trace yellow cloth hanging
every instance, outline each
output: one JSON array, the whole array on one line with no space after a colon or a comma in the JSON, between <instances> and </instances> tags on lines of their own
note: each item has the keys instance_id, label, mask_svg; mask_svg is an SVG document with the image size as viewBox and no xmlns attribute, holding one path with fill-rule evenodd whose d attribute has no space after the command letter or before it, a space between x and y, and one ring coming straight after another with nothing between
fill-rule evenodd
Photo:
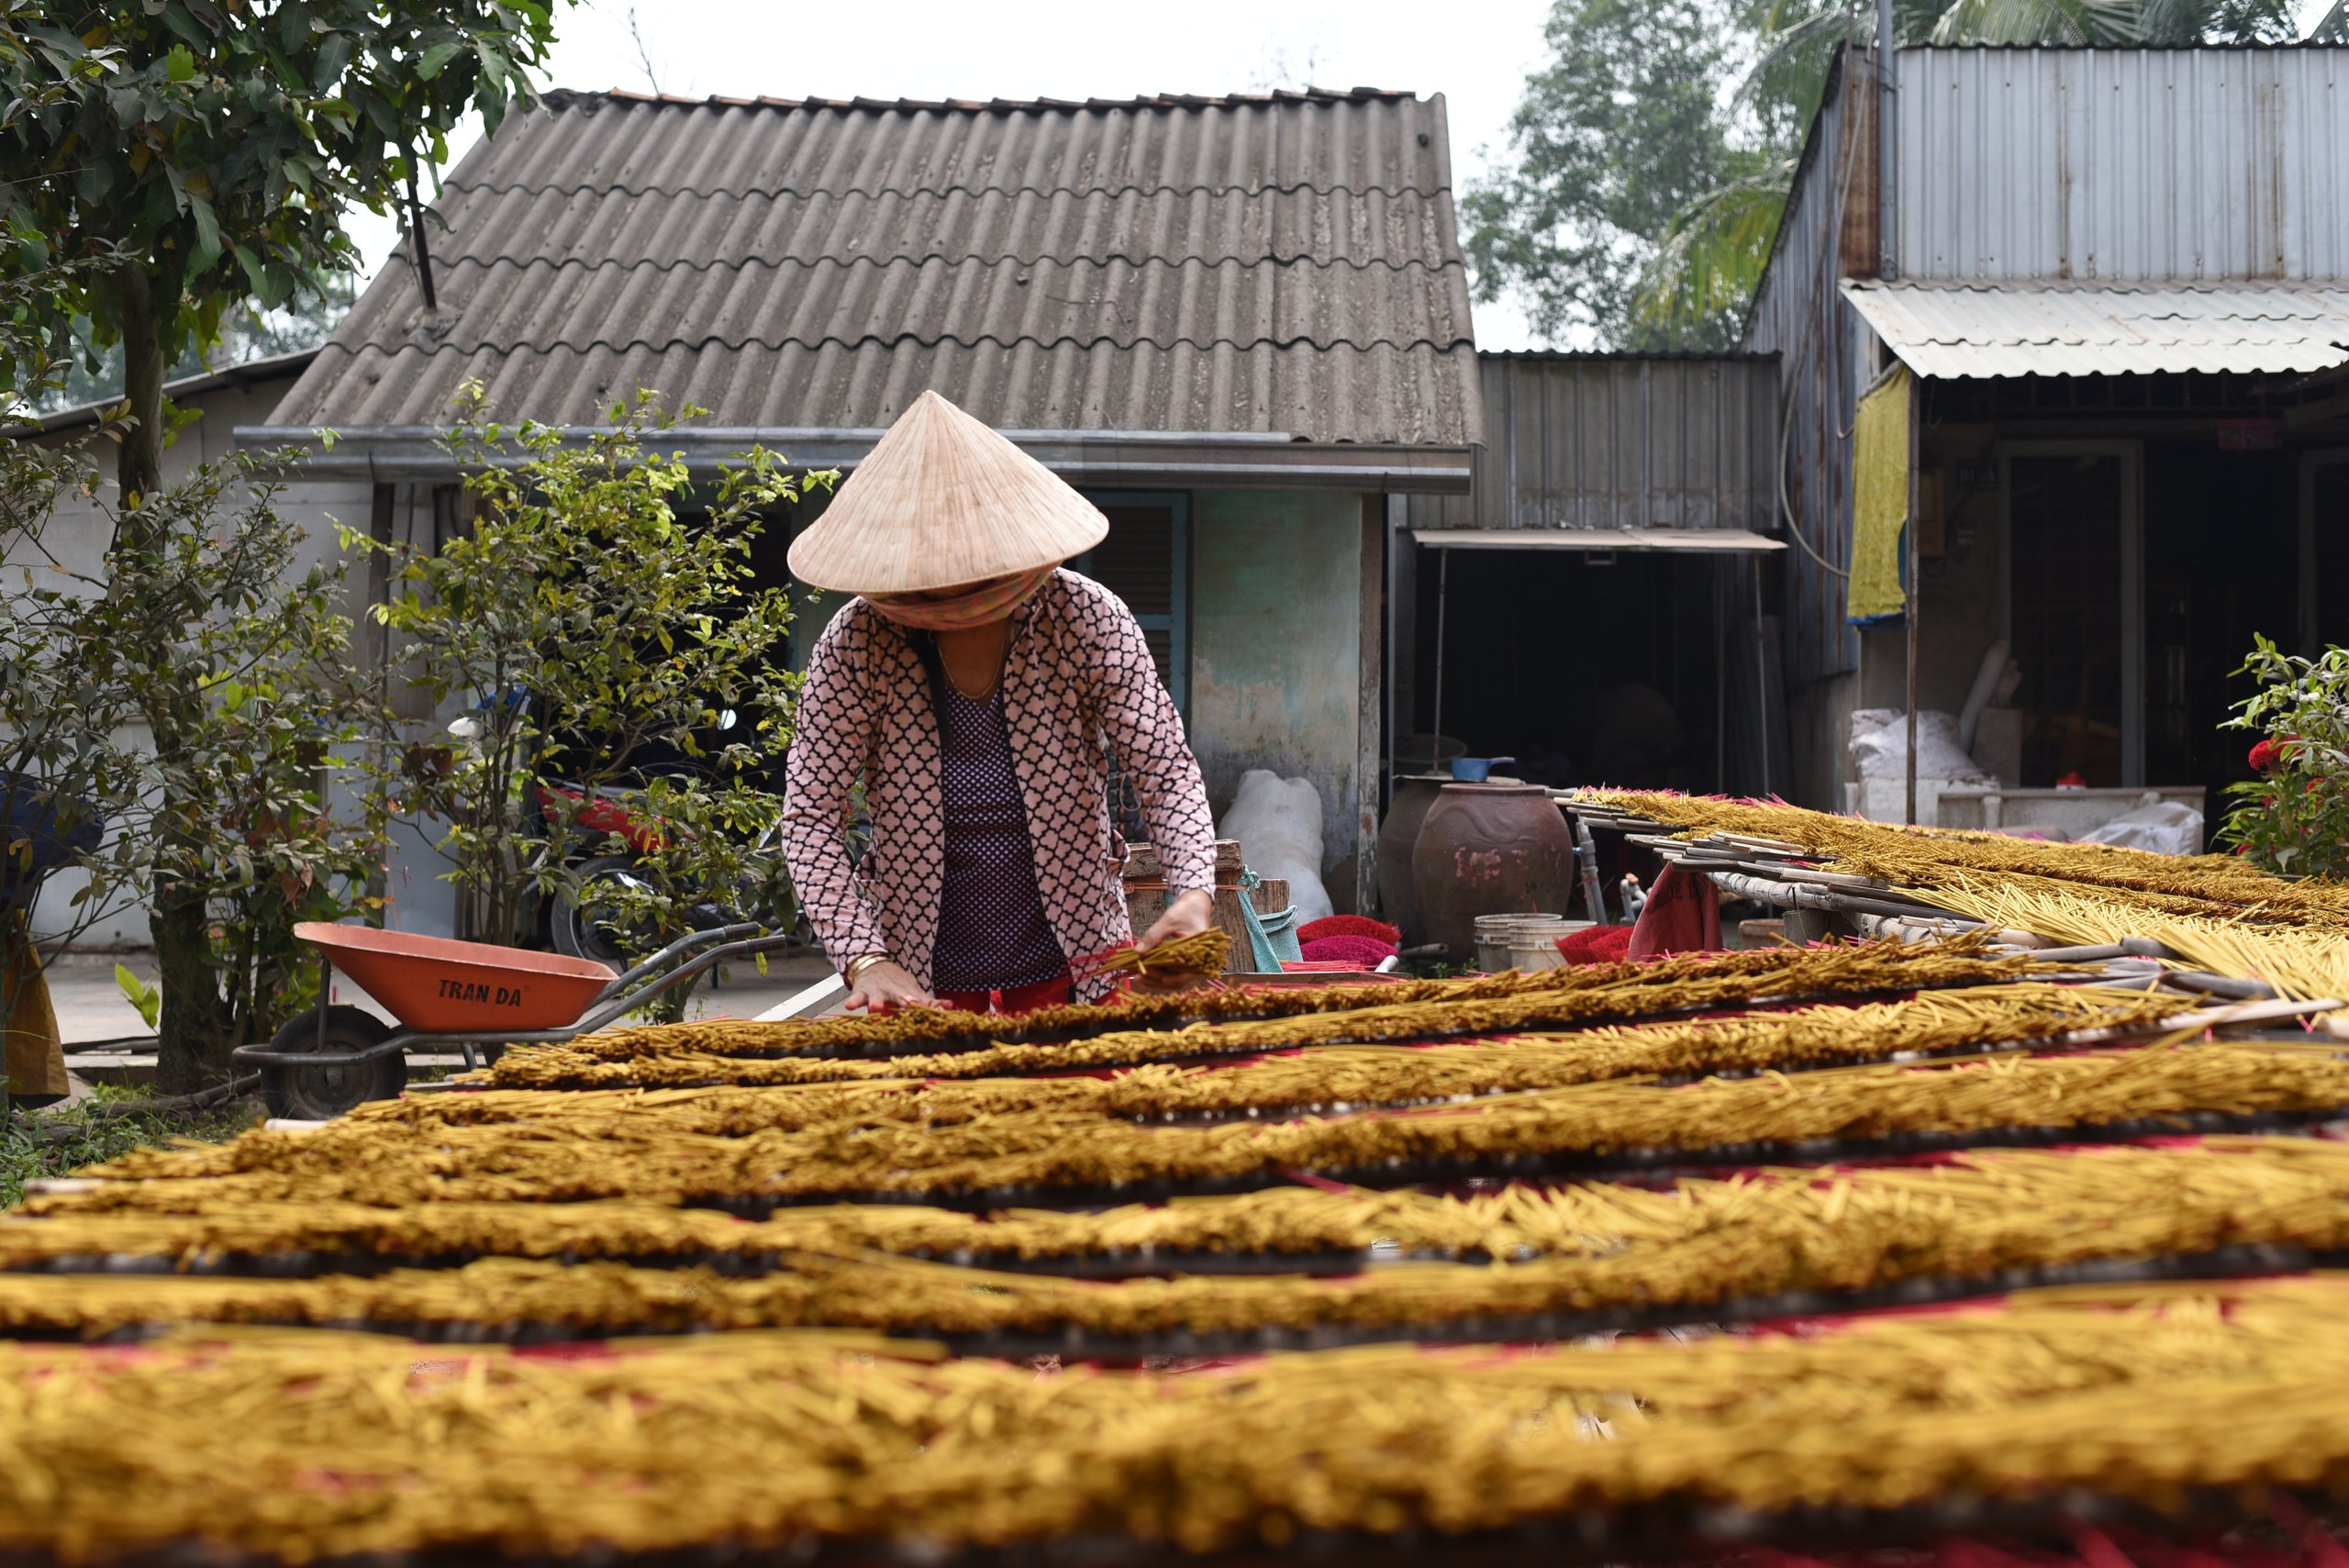
<instances>
[{"instance_id":1,"label":"yellow cloth hanging","mask_svg":"<svg viewBox=\"0 0 2349 1568\"><path fill-rule=\"evenodd\" d=\"M1847 598L1847 620L1860 623L1903 615L1908 606L1900 572L1902 529L1908 514L1910 441L1910 373L1904 364L1862 399L1855 418L1854 439L1854 533Z\"/></svg>"}]
</instances>

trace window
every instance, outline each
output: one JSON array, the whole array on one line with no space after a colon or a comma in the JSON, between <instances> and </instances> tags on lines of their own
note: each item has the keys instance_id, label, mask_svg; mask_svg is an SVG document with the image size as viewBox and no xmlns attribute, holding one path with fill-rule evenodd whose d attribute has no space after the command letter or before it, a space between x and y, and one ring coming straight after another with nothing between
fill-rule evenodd
<instances>
[{"instance_id":1,"label":"window","mask_svg":"<svg viewBox=\"0 0 2349 1568\"><path fill-rule=\"evenodd\" d=\"M1181 494L1104 492L1087 495L1109 518L1109 534L1095 550L1068 562L1070 568L1102 584L1121 598L1137 617L1163 680L1179 709L1187 717L1188 680L1188 496Z\"/></svg>"}]
</instances>

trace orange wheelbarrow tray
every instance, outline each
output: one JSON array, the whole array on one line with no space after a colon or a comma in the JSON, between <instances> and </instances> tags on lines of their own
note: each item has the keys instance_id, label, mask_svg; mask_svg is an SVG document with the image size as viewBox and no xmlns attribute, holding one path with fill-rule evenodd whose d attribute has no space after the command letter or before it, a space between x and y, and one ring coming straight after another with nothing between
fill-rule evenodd
<instances>
[{"instance_id":1,"label":"orange wheelbarrow tray","mask_svg":"<svg viewBox=\"0 0 2349 1568\"><path fill-rule=\"evenodd\" d=\"M322 964L340 971L392 1012L403 1029L361 1051L324 1051L330 987L321 982L317 1010L319 1051L286 1051L273 1044L239 1046L231 1058L239 1069L352 1067L412 1049L457 1047L473 1066L475 1046L561 1043L602 1029L666 991L729 960L799 946L798 939L746 922L689 933L621 974L591 960L357 926L308 922L296 925L295 933L319 951Z\"/></svg>"}]
</instances>

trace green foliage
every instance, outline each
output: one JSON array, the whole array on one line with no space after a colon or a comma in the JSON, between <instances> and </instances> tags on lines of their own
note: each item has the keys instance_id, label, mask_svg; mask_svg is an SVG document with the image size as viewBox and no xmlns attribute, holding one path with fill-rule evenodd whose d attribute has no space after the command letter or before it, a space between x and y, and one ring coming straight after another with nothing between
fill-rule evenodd
<instances>
[{"instance_id":1,"label":"green foliage","mask_svg":"<svg viewBox=\"0 0 2349 1568\"><path fill-rule=\"evenodd\" d=\"M137 840L151 813L145 758L128 736L139 712L120 674L120 650L107 635L108 607L82 575L98 563L84 540L96 514L90 497L96 480L83 452L0 440L0 560L7 562L0 622L0 802L12 783L42 789L57 837L100 825L111 833L99 846L62 861L34 858L30 835L0 828L0 1018L14 1007L16 986L39 971L28 915L38 902L50 939L71 940L144 888ZM72 901L40 896L53 879L78 873L87 880Z\"/></svg>"},{"instance_id":2,"label":"green foliage","mask_svg":"<svg viewBox=\"0 0 2349 1568\"><path fill-rule=\"evenodd\" d=\"M264 6L254 0L0 0L0 228L17 238L17 267L104 256L111 261L43 304L33 322L61 354L81 321L98 345L125 341L137 434L123 453L137 490L155 483L161 407L149 406L163 365L218 337L225 311L248 299L270 308L357 262L341 217L353 206L388 212L425 160L442 161L447 132L476 108L493 128L543 61L553 36L550 0L311 0Z\"/></svg>"},{"instance_id":3,"label":"green foliage","mask_svg":"<svg viewBox=\"0 0 2349 1568\"><path fill-rule=\"evenodd\" d=\"M1510 154L1490 180L1472 185L1463 204L1477 298L1517 295L1542 337L1585 332L1610 349L1704 350L1735 344L1775 238L1798 154L1839 48L1873 45L1876 13L1871 0L1738 0L1732 9L1688 0L1642 11L1613 0L1555 0L1545 31L1550 58L1530 76L1511 128ZM1900 43L2166 45L2288 42L2296 34L2288 0L1895 0L1892 21ZM2349 0L2342 0L2310 36L2349 37Z\"/></svg>"},{"instance_id":4,"label":"green foliage","mask_svg":"<svg viewBox=\"0 0 2349 1568\"><path fill-rule=\"evenodd\" d=\"M448 824L441 846L460 892L462 929L479 940L522 940L541 901L577 890L564 861L584 852L637 854L641 889L623 892L614 925L647 950L686 929L682 911L718 888L721 899L765 873L751 843L780 816L772 774L788 740L796 683L781 656L792 613L783 592L754 588L749 551L766 512L795 501L809 484L756 449L695 494L683 458L656 450L659 436L675 424L648 394L611 410L613 428L581 440L534 422L512 429L488 422L478 384L462 395L451 450L467 468L474 520L433 554L395 553L399 592L377 613L410 648L415 682L440 704L456 698L469 711L451 727L462 744L419 751L412 802ZM582 801L559 795L550 822L534 784L559 778L586 797L642 790L639 813L669 825L654 843L640 847L579 824ZM726 709L744 721L721 730Z\"/></svg>"},{"instance_id":5,"label":"green foliage","mask_svg":"<svg viewBox=\"0 0 2349 1568\"><path fill-rule=\"evenodd\" d=\"M1727 17L1705 0L1675 0L1655 6L1627 0L1557 0L1543 29L1551 58L1527 78L1523 98L1510 123L1511 155L1491 180L1472 185L1462 206L1478 298L1490 301L1511 290L1523 297L1536 330L1547 338L1584 328L1616 345L1632 346L1631 305L1646 259L1664 241L1676 213L1740 173L1719 102L1730 63Z\"/></svg>"},{"instance_id":6,"label":"green foliage","mask_svg":"<svg viewBox=\"0 0 2349 1568\"><path fill-rule=\"evenodd\" d=\"M108 558L108 635L121 644L120 676L153 732L175 737L148 759L149 789L158 806L145 855L159 917L177 914L199 929L202 951L176 957L158 942L165 1018L179 1013L183 1040L165 1040L167 1057L184 1051L205 1066L166 1061L161 1081L176 1089L204 1079L236 1045L265 1038L299 1006L311 969L292 929L299 920L332 920L367 906L366 882L379 872L392 807L384 780L392 720L373 679L351 662L351 622L340 612L348 566L302 562L305 532L279 510L283 471L268 457L246 457L206 467L148 498L138 513L148 527Z\"/></svg>"},{"instance_id":7,"label":"green foliage","mask_svg":"<svg viewBox=\"0 0 2349 1568\"><path fill-rule=\"evenodd\" d=\"M390 804L378 780L389 722L382 702L347 661L351 626L337 611L342 572L300 562L303 532L277 509L278 479L257 460L212 465L145 498L135 532L105 502L82 452L0 443L0 554L13 562L8 614L0 617L0 773L38 780L109 828L102 846L36 878L79 871L90 880L75 904L44 903L45 936L66 940L128 899L150 899L156 921L182 920L185 940L167 950L158 932L164 1084L194 1088L223 1070L229 1049L268 1034L299 1001L309 973L291 932L297 919L338 917L362 906L366 879L379 866ZM31 937L22 921L0 929L0 961L18 954ZM150 748L128 739L140 726L174 742Z\"/></svg>"},{"instance_id":8,"label":"green foliage","mask_svg":"<svg viewBox=\"0 0 2349 1568\"><path fill-rule=\"evenodd\" d=\"M145 1109L146 1090L100 1088L87 1100L41 1112L18 1111L0 1118L0 1210L21 1204L27 1182L61 1176L121 1157L139 1148L164 1145L182 1139L223 1142L253 1125L250 1112L236 1106L194 1114Z\"/></svg>"},{"instance_id":9,"label":"green foliage","mask_svg":"<svg viewBox=\"0 0 2349 1568\"><path fill-rule=\"evenodd\" d=\"M2255 636L2255 648L2237 674L2252 674L2260 689L2238 704L2223 728L2257 732L2264 738L2253 751L2261 777L2227 787L2236 801L2220 837L2263 869L2287 875L2349 876L2349 650L2333 647L2316 660L2284 654L2265 636Z\"/></svg>"},{"instance_id":10,"label":"green foliage","mask_svg":"<svg viewBox=\"0 0 2349 1568\"><path fill-rule=\"evenodd\" d=\"M158 1027L161 1009L161 993L159 987L144 980L120 962L114 966L114 976L119 992L139 1015L147 1028L152 1030Z\"/></svg>"}]
</instances>

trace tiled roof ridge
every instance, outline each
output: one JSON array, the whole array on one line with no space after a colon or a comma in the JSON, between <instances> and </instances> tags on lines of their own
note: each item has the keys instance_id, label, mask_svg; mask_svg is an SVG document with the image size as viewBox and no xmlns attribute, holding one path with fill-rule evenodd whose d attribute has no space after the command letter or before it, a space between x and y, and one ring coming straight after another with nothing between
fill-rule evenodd
<instances>
[{"instance_id":1,"label":"tiled roof ridge","mask_svg":"<svg viewBox=\"0 0 2349 1568\"><path fill-rule=\"evenodd\" d=\"M1258 94L1197 95L1165 94L1126 98L945 100L852 98L849 99L707 96L641 93L618 87L606 90L555 88L541 94L540 102L559 110L579 104L607 102L674 108L758 108L783 111L914 113L1054 113L1226 108L1295 104L1308 105L1417 100L1416 91L1359 86L1347 89L1276 89Z\"/></svg>"},{"instance_id":2,"label":"tiled roof ridge","mask_svg":"<svg viewBox=\"0 0 2349 1568\"><path fill-rule=\"evenodd\" d=\"M629 184L584 179L570 183L494 183L453 177L444 182L443 191L487 195L611 195L635 199L649 196L760 199L792 197L907 197L940 195L1023 197L1158 195L1162 195L1244 198L1311 193L1316 195L1383 194L1389 196L1418 195L1431 199L1452 195L1451 185L1319 183L1306 179L1281 184L1145 184L1138 183L1082 188L1065 185L974 186L952 183L907 187L854 185L846 187L779 185L726 189L697 185Z\"/></svg>"},{"instance_id":3,"label":"tiled roof ridge","mask_svg":"<svg viewBox=\"0 0 2349 1568\"><path fill-rule=\"evenodd\" d=\"M1419 337L1408 339L1382 337L1361 342L1343 337L1321 340L1304 334L1240 338L1225 335L1161 339L1140 335L1121 341L1104 335L1088 338L1067 332L1005 337L991 333L967 338L947 332L926 337L916 333L825 334L818 337L728 337L714 333L655 339L650 337L617 338L602 335L582 341L562 339L551 344L501 344L484 340L463 343L446 339L427 348L409 340L389 352L439 354L586 352L598 349L622 354L640 349L656 353L677 350L722 349L736 351L755 348L777 352L793 346L812 350L833 346L850 350L910 345L927 349L948 345L965 350L1012 349L1025 345L1049 350L1067 346L1080 349L1100 344L1127 349L1145 344L1166 352L1185 348L1206 352L1221 347L1242 350L1256 348L1409 351L1419 348L1440 352L1474 345L1469 328L1456 328L1451 338ZM319 351L335 350L355 358L360 350L332 339Z\"/></svg>"},{"instance_id":4,"label":"tiled roof ridge","mask_svg":"<svg viewBox=\"0 0 2349 1568\"><path fill-rule=\"evenodd\" d=\"M1308 268L1328 272L1343 267L1360 273L1381 269L1392 273L1417 272L1432 275L1464 269L1464 259L1455 253L1431 262L1424 258L1278 256L1132 255L1119 252L1063 256L966 252L954 254L932 250L919 255L863 253L852 256L747 256L732 259L673 258L669 260L495 255L484 257L462 253L434 258L435 277L446 276L463 267L489 270L496 268L672 272L740 272L753 268L814 270L824 266L924 267L936 263L952 266L1057 268L1105 267L1117 262L1139 269ZM386 266L411 265L404 250L386 258Z\"/></svg>"}]
</instances>

